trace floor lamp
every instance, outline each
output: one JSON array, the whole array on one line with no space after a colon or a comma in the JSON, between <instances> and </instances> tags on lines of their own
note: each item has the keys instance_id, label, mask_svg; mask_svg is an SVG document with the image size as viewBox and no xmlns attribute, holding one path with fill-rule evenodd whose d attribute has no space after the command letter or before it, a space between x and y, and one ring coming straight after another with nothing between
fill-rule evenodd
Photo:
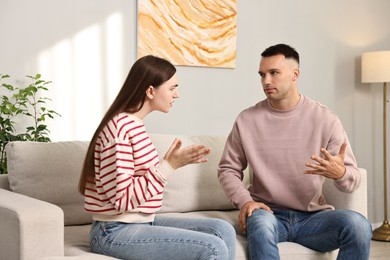
<instances>
[{"instance_id":1,"label":"floor lamp","mask_svg":"<svg viewBox=\"0 0 390 260\"><path fill-rule=\"evenodd\" d=\"M387 143L386 139L387 131L386 127L387 125L386 113L387 109L387 82L390 82L390 51L380 51L376 52L368 52L362 54L362 83L383 83L383 167L384 201L384 221L382 225L378 228L373 231L373 240L385 241L390 242L390 227L387 216Z\"/></svg>"}]
</instances>

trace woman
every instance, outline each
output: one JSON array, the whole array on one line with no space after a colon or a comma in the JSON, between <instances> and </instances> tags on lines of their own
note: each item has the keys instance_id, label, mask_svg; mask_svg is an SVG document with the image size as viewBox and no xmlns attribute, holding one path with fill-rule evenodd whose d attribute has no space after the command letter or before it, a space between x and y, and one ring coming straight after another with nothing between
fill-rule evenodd
<instances>
[{"instance_id":1,"label":"woman","mask_svg":"<svg viewBox=\"0 0 390 260\"><path fill-rule=\"evenodd\" d=\"M103 118L94 135L88 148L80 179L79 190L85 197L85 209L93 214L93 223L90 235L91 248L93 252L123 259L235 259L235 232L231 225L221 219L203 219L171 218L154 215L162 207L163 190L168 178L175 170L188 164L208 162L206 157L211 150L203 145L194 145L181 149L181 141L176 138L161 161L146 131L142 120L153 111L169 112L174 100L179 97L178 90L178 80L175 67L166 60L149 55L139 59L134 63L124 84L111 106Z\"/></svg>"}]
</instances>

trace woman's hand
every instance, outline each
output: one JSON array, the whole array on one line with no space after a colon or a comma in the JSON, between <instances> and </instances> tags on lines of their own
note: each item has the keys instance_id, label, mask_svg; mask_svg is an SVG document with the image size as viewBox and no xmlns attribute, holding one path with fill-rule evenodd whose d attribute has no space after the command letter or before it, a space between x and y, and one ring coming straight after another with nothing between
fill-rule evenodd
<instances>
[{"instance_id":1,"label":"woman's hand","mask_svg":"<svg viewBox=\"0 0 390 260\"><path fill-rule=\"evenodd\" d=\"M172 168L176 169L184 166L190 164L207 162L209 160L204 156L207 156L212 150L204 145L192 145L181 149L182 141L176 138L167 152L163 158L170 164Z\"/></svg>"}]
</instances>

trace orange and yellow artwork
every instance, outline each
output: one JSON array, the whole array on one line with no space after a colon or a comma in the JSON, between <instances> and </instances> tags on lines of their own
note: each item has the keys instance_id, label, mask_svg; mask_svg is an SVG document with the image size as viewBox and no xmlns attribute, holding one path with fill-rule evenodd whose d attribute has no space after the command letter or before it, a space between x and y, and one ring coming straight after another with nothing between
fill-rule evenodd
<instances>
[{"instance_id":1,"label":"orange and yellow artwork","mask_svg":"<svg viewBox=\"0 0 390 260\"><path fill-rule=\"evenodd\" d=\"M211 67L234 68L236 61L237 15L237 0L138 0L138 7L137 54L138 58L151 54L157 56L167 59L175 65L198 66Z\"/></svg>"}]
</instances>

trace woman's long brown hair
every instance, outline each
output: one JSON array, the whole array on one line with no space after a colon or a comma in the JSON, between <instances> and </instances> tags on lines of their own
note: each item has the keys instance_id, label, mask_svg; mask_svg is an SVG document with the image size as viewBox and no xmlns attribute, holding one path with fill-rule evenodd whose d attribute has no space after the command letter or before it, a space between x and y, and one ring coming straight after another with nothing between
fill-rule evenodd
<instances>
[{"instance_id":1,"label":"woman's long brown hair","mask_svg":"<svg viewBox=\"0 0 390 260\"><path fill-rule=\"evenodd\" d=\"M140 110L143 106L145 101L147 89L151 86L158 87L171 78L176 73L176 68L168 61L164 59L150 55L148 55L137 60L133 65L124 83L117 96L102 119L94 134L87 150L79 182L79 192L84 195L86 186L89 183L94 181L95 171L95 146L97 138L104 127L114 116L122 112L134 113Z\"/></svg>"}]
</instances>

